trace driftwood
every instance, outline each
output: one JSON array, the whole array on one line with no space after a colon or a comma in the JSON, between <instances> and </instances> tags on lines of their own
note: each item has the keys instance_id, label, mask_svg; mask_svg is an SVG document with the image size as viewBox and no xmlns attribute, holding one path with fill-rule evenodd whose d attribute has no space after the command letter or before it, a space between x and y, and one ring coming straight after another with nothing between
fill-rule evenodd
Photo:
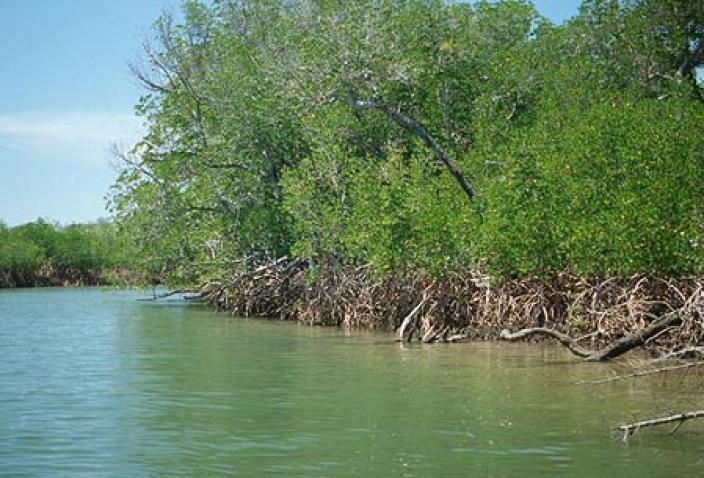
<instances>
[{"instance_id":1,"label":"driftwood","mask_svg":"<svg viewBox=\"0 0 704 478\"><path fill-rule=\"evenodd\" d=\"M565 334L553 329L541 327L522 329L514 333L512 333L506 329L503 329L500 334L501 339L509 341L516 341L536 335L543 335L554 338L562 345L569 349L574 354L580 357L584 358L588 357L594 352L578 345L575 340Z\"/></svg>"},{"instance_id":2,"label":"driftwood","mask_svg":"<svg viewBox=\"0 0 704 478\"><path fill-rule=\"evenodd\" d=\"M660 334L669 328L681 324L681 319L678 312L668 314L653 322L646 327L633 333L627 335L600 350L595 351L582 347L572 338L567 335L556 330L542 327L523 329L513 333L505 329L501 331L500 338L509 341L517 341L535 335L544 335L554 338L576 355L589 362L595 362L606 361L617 357L635 348L643 345L650 339Z\"/></svg>"},{"instance_id":3,"label":"driftwood","mask_svg":"<svg viewBox=\"0 0 704 478\"><path fill-rule=\"evenodd\" d=\"M650 419L624 424L619 426L618 429L624 433L623 440L625 441L632 435L641 429L646 427L671 423L676 423L676 427L670 432L673 433L686 421L704 417L704 410L680 413L657 418Z\"/></svg>"},{"instance_id":4,"label":"driftwood","mask_svg":"<svg viewBox=\"0 0 704 478\"><path fill-rule=\"evenodd\" d=\"M193 293L197 293L197 291L193 289L179 289L175 290L160 294L153 293L152 297L142 298L136 299L139 301L154 301L170 297L178 294Z\"/></svg>"}]
</instances>

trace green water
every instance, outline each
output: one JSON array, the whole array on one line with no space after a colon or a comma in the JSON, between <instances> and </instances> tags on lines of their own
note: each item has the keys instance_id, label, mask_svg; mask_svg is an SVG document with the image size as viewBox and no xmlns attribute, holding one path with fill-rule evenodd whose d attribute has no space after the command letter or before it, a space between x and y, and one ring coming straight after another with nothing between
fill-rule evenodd
<instances>
[{"instance_id":1,"label":"green water","mask_svg":"<svg viewBox=\"0 0 704 478\"><path fill-rule=\"evenodd\" d=\"M603 477L704 476L704 428L690 423L670 437L667 429L643 432L626 446L609 429L619 421L666 410L676 393L696 405L699 390L677 380L650 379L595 386L574 385L578 381L602 376L615 366L580 364L555 347L481 343L402 347L384 334L353 333L267 321L235 319L175 302L159 303L136 302L137 292L107 292L96 289L38 289L0 292L0 476L97 477L107 476L459 477L501 477L586 476Z\"/></svg>"}]
</instances>

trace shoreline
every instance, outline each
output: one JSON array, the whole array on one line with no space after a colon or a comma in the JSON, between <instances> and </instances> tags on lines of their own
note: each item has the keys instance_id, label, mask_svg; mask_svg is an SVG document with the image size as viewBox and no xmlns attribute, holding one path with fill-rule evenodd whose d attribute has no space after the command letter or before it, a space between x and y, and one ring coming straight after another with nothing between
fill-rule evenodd
<instances>
[{"instance_id":1,"label":"shoreline","mask_svg":"<svg viewBox=\"0 0 704 478\"><path fill-rule=\"evenodd\" d=\"M209 282L196 290L199 299L216 309L244 317L258 317L295 321L309 325L337 326L348 329L368 329L395 332L398 341L445 342L505 339L504 333L521 329L547 328L566 335L582 347L600 348L643 330L664 316L682 311L680 325L667 327L640 345L650 352L704 346L704 276L674 278L650 274L638 274L627 277L581 277L564 272L548 279L516 279L493 283L491 279L469 271L435 279L419 274L371 278L364 267L350 270L331 269L319 271L315 280L311 280L307 269L301 261L280 260L252 271L234 274L225 280Z\"/></svg>"},{"instance_id":2,"label":"shoreline","mask_svg":"<svg viewBox=\"0 0 704 478\"><path fill-rule=\"evenodd\" d=\"M562 273L549 278L532 278L497 281L472 271L459 272L436 279L419 273L373 277L365 266L353 269L321 268L312 275L305 261L283 258L251 270L234 273L226 279L208 282L194 289L177 289L144 300L157 300L179 293L191 293L188 297L216 310L243 317L255 317L296 322L308 325L374 330L395 334L396 341L432 343L515 340L540 342L552 337L580 357L580 351L596 352L627 337L641 333L666 317L677 315L676 323L668 323L634 345L652 354L661 356L695 348L704 352L704 277L695 276L675 278L653 274L637 274L627 277L588 277ZM74 270L60 272L47 268L9 286L7 281L0 281L0 289L47 287L87 287L124 286L144 283L144 278L123 268L108 268L88 271Z\"/></svg>"},{"instance_id":3,"label":"shoreline","mask_svg":"<svg viewBox=\"0 0 704 478\"><path fill-rule=\"evenodd\" d=\"M45 266L38 270L22 272L14 271L0 271L0 289L28 288L41 287L81 287L104 286L119 286L139 283L142 279L140 275L121 267L84 269L59 269L49 266Z\"/></svg>"}]
</instances>

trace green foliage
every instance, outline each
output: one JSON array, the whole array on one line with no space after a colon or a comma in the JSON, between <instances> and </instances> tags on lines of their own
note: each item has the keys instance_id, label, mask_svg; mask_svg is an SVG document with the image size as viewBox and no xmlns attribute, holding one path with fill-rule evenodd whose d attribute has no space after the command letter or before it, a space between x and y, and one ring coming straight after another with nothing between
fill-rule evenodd
<instances>
[{"instance_id":1,"label":"green foliage","mask_svg":"<svg viewBox=\"0 0 704 478\"><path fill-rule=\"evenodd\" d=\"M16 234L11 234L6 231L0 231L0 270L7 271L16 270L22 272L38 269L43 263L45 259L44 251L42 247L34 243L25 241Z\"/></svg>"},{"instance_id":2,"label":"green foliage","mask_svg":"<svg viewBox=\"0 0 704 478\"><path fill-rule=\"evenodd\" d=\"M24 277L37 273L43 267L60 273L67 270L84 271L116 267L126 262L122 248L118 242L115 226L109 222L101 222L94 224L74 224L64 227L39 219L37 221L10 228L0 222L0 279L6 274Z\"/></svg>"},{"instance_id":3,"label":"green foliage","mask_svg":"<svg viewBox=\"0 0 704 478\"><path fill-rule=\"evenodd\" d=\"M704 267L703 155L704 139L699 131L704 112L696 71L704 62L704 12L699 3L682 0L585 0L578 16L558 27L541 18L528 2L515 0L472 4L436 1L285 2L273 1L214 2L212 6L187 1L181 25L166 14L156 21L144 68L134 70L149 91L135 108L148 125L148 133L131 151L117 152L123 169L109 196L130 259L150 276L177 282L193 282L226 274L229 270L288 254L348 266L367 264L379 274L413 268L436 274L477 266L501 276L549 275L567 269L583 274L658 271L671 274L700 273ZM420 134L403 127L381 108L360 109L357 102L379 105L413 120L455 162L480 193L471 203Z\"/></svg>"},{"instance_id":4,"label":"green foliage","mask_svg":"<svg viewBox=\"0 0 704 478\"><path fill-rule=\"evenodd\" d=\"M608 104L596 105L580 114L578 121L556 130L548 118L529 129L517 144L508 147L507 157L511 164L503 181L494 182L486 193L491 209L484 227L482 250L496 269L520 275L549 272L568 267L579 273L656 271L674 274L692 273L702 270L702 253L699 246L704 238L701 218L704 211L704 171L701 167L704 156L699 126L704 118L704 110L699 105L682 101L661 102L656 100L615 100Z\"/></svg>"}]
</instances>

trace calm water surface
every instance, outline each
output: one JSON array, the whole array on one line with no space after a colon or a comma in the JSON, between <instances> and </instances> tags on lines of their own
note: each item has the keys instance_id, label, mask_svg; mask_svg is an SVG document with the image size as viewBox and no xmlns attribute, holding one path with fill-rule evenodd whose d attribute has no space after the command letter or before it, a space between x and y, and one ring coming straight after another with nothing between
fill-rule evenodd
<instances>
[{"instance_id":1,"label":"calm water surface","mask_svg":"<svg viewBox=\"0 0 704 478\"><path fill-rule=\"evenodd\" d=\"M353 333L267 321L236 319L173 301L164 303L137 302L138 292L113 292L94 289L37 289L0 292L0 476L100 477L104 476L383 477L504 477L585 476L603 477L704 476L704 428L688 423L673 437L667 429L645 432L625 445L609 431L618 422L664 410L677 389L695 404L699 397L675 380L655 379L595 386L574 385L577 381L604 376L613 366L579 364L556 347L477 343L435 346L400 346L383 334Z\"/></svg>"}]
</instances>

